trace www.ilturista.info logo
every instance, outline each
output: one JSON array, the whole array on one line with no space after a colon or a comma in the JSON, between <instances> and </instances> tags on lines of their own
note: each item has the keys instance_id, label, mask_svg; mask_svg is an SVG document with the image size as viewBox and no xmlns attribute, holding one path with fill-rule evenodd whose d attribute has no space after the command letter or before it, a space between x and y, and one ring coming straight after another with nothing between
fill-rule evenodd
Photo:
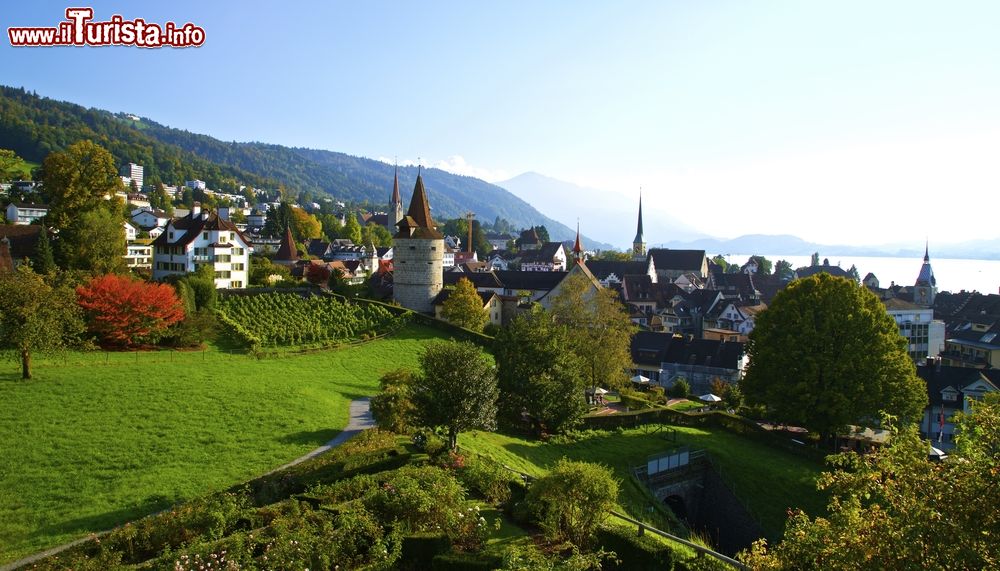
<instances>
[{"instance_id":1,"label":"www.ilturista.info logo","mask_svg":"<svg viewBox=\"0 0 1000 571\"><path fill-rule=\"evenodd\" d=\"M148 48L171 47L200 47L205 42L205 33L204 29L189 22L180 26L170 21L163 24L149 23L142 19L126 20L120 15L113 15L109 21L93 22L93 8L72 7L65 10L66 20L58 23L56 27L8 27L8 34L11 45L15 47L42 46L134 46Z\"/></svg>"}]
</instances>

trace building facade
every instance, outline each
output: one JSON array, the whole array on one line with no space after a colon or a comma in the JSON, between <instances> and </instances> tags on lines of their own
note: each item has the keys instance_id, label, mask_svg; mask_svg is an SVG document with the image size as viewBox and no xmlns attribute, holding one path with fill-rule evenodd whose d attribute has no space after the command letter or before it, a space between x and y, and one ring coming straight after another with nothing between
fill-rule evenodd
<instances>
[{"instance_id":1,"label":"building facade","mask_svg":"<svg viewBox=\"0 0 1000 571\"><path fill-rule=\"evenodd\" d=\"M162 234L153 243L153 279L160 280L172 275L181 275L197 271L200 266L207 265L213 269L216 288L246 288L248 281L250 244L239 229L231 222L220 218L214 213L202 211L200 204L196 203L187 216L169 221Z\"/></svg>"}]
</instances>

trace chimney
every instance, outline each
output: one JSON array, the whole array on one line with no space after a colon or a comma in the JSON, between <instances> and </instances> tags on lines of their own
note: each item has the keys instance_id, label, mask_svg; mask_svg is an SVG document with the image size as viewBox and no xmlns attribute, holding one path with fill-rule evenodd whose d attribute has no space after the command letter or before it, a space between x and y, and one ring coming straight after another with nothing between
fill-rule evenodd
<instances>
[{"instance_id":1,"label":"chimney","mask_svg":"<svg viewBox=\"0 0 1000 571\"><path fill-rule=\"evenodd\" d=\"M191 210L191 218L194 219L199 217L201 213L201 203L197 201L193 203Z\"/></svg>"}]
</instances>

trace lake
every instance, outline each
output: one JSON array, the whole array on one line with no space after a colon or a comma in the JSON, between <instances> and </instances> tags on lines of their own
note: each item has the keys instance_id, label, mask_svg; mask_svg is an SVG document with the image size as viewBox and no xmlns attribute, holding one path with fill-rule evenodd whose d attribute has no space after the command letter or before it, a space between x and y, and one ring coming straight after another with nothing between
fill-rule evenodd
<instances>
[{"instance_id":1,"label":"lake","mask_svg":"<svg viewBox=\"0 0 1000 571\"><path fill-rule=\"evenodd\" d=\"M932 257L931 263L939 290L956 292L964 290L995 294L1000 292L1000 260L982 260L942 258L936 259ZM862 279L869 272L873 272L878 279L882 288L888 287L891 282L904 285L914 285L922 264L922 257L913 258L844 256L827 256L831 265L837 265L846 270L855 264ZM762 254L773 263L782 259L789 261L794 269L810 265L810 256L787 256ZM733 254L725 256L728 262L743 265L751 255L747 254ZM824 257L821 252L821 264Z\"/></svg>"}]
</instances>

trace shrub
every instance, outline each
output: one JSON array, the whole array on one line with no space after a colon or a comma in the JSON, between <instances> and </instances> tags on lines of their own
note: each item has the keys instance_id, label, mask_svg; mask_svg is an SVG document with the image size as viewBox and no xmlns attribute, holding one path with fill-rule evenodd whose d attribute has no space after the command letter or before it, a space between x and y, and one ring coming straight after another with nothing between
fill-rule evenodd
<instances>
[{"instance_id":1,"label":"shrub","mask_svg":"<svg viewBox=\"0 0 1000 571\"><path fill-rule=\"evenodd\" d=\"M678 378L667 391L668 395L673 398L686 398L690 396L691 391L689 383L684 378Z\"/></svg>"},{"instance_id":2,"label":"shrub","mask_svg":"<svg viewBox=\"0 0 1000 571\"><path fill-rule=\"evenodd\" d=\"M459 513L464 512L465 491L455 477L443 469L431 466L407 466L396 471L375 490L368 494L363 500L364 505L379 517L381 521L400 527L403 532L440 531L452 535L457 532Z\"/></svg>"},{"instance_id":3,"label":"shrub","mask_svg":"<svg viewBox=\"0 0 1000 571\"><path fill-rule=\"evenodd\" d=\"M619 484L608 468L596 464L561 459L549 474L539 479L530 487L526 501L530 512L549 540L558 541L566 540L582 548L587 546L598 526L604 519L607 513L614 505L618 495Z\"/></svg>"},{"instance_id":4,"label":"shrub","mask_svg":"<svg viewBox=\"0 0 1000 571\"><path fill-rule=\"evenodd\" d=\"M612 570L616 569L642 571L656 571L673 568L673 550L668 546L648 536L637 536L633 528L606 525L600 527L596 535L598 543L604 548L615 553L618 561L607 565L606 569Z\"/></svg>"},{"instance_id":5,"label":"shrub","mask_svg":"<svg viewBox=\"0 0 1000 571\"><path fill-rule=\"evenodd\" d=\"M632 410L640 410L652 407L652 404L643 394L632 390L622 390L620 393L620 399L622 404Z\"/></svg>"},{"instance_id":6,"label":"shrub","mask_svg":"<svg viewBox=\"0 0 1000 571\"><path fill-rule=\"evenodd\" d=\"M451 543L447 535L439 533L419 533L408 535L402 537L402 560L405 568L420 569L426 569L434 558L438 555L449 552L451 548Z\"/></svg>"},{"instance_id":7,"label":"shrub","mask_svg":"<svg viewBox=\"0 0 1000 571\"><path fill-rule=\"evenodd\" d=\"M665 391L664 387L660 386L654 386L649 388L648 394L648 398L654 402L665 404L666 400Z\"/></svg>"},{"instance_id":8,"label":"shrub","mask_svg":"<svg viewBox=\"0 0 1000 571\"><path fill-rule=\"evenodd\" d=\"M398 433L407 432L411 427L413 422L415 409L411 397L414 378L412 371L402 369L398 369L384 374L380 379L381 392L372 398L370 405L373 416L380 428Z\"/></svg>"},{"instance_id":9,"label":"shrub","mask_svg":"<svg viewBox=\"0 0 1000 571\"><path fill-rule=\"evenodd\" d=\"M518 477L495 462L485 458L480 457L467 460L464 470L460 471L460 476L467 487L474 489L481 494L488 501L494 504L501 504L507 502L511 496L510 482L520 479Z\"/></svg>"},{"instance_id":10,"label":"shrub","mask_svg":"<svg viewBox=\"0 0 1000 571\"><path fill-rule=\"evenodd\" d=\"M447 447L446 442L431 429L421 429L416 432L413 437L413 441L416 448L432 457L435 457L445 451Z\"/></svg>"}]
</instances>

